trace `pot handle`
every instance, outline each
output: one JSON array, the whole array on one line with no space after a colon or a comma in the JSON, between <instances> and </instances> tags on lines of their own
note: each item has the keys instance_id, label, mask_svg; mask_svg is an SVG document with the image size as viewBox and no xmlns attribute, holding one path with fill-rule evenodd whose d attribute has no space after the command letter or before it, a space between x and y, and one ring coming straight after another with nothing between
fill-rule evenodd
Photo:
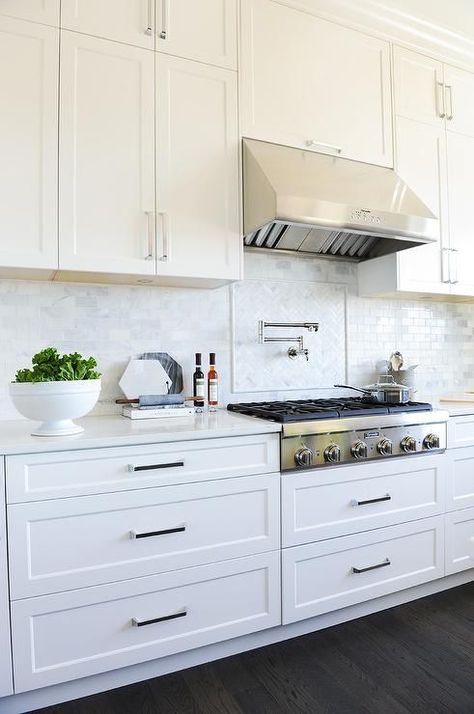
<instances>
[{"instance_id":1,"label":"pot handle","mask_svg":"<svg viewBox=\"0 0 474 714\"><path fill-rule=\"evenodd\" d=\"M349 389L365 394L367 394L371 395L372 393L371 391L367 389L357 388L353 386L347 385L337 384L332 385L336 388L340 388Z\"/></svg>"}]
</instances>

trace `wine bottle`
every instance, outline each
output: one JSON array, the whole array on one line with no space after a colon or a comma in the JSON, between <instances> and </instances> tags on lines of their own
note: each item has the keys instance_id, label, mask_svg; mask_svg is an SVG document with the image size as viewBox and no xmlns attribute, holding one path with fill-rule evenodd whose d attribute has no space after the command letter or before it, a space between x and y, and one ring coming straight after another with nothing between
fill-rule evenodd
<instances>
[{"instance_id":1,"label":"wine bottle","mask_svg":"<svg viewBox=\"0 0 474 714\"><path fill-rule=\"evenodd\" d=\"M216 411L218 404L218 375L215 366L215 353L210 353L209 358L208 386L208 403L210 411Z\"/></svg>"},{"instance_id":2,"label":"wine bottle","mask_svg":"<svg viewBox=\"0 0 474 714\"><path fill-rule=\"evenodd\" d=\"M201 409L204 407L205 393L205 377L201 367L202 361L201 357L201 353L196 353L195 358L195 370L193 376L193 395L198 397L202 397L202 400L194 400L194 406Z\"/></svg>"}]
</instances>

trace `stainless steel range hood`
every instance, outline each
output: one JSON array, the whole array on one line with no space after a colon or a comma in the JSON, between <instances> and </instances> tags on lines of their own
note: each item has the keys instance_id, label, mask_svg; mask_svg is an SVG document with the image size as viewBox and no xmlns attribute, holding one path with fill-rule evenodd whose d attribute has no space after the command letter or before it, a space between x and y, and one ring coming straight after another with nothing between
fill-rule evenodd
<instances>
[{"instance_id":1,"label":"stainless steel range hood","mask_svg":"<svg viewBox=\"0 0 474 714\"><path fill-rule=\"evenodd\" d=\"M439 233L439 221L398 175L391 169L255 140L243 139L243 152L244 242L246 246L270 249L299 251L354 260L365 260L437 240Z\"/></svg>"}]
</instances>

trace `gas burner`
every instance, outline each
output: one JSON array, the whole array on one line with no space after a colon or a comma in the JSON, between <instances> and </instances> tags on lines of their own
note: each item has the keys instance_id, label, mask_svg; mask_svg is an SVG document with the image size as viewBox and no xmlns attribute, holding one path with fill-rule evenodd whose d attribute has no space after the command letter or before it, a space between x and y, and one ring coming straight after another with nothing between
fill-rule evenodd
<instances>
[{"instance_id":1,"label":"gas burner","mask_svg":"<svg viewBox=\"0 0 474 714\"><path fill-rule=\"evenodd\" d=\"M432 407L429 403L411 402L401 405L385 405L365 397L349 397L345 398L313 399L266 402L255 402L228 404L228 410L282 423L309 421L327 419L338 419L343 417L396 414L401 413L431 411Z\"/></svg>"}]
</instances>

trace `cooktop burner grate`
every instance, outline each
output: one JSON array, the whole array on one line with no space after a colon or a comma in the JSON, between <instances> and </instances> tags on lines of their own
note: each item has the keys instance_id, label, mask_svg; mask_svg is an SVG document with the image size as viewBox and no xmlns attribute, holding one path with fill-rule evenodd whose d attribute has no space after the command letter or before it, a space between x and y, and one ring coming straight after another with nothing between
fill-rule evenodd
<instances>
[{"instance_id":1,"label":"cooktop burner grate","mask_svg":"<svg viewBox=\"0 0 474 714\"><path fill-rule=\"evenodd\" d=\"M414 402L398 405L392 404L384 405L365 397L355 398L340 398L296 400L265 402L253 402L229 404L227 410L282 423L327 419L336 419L345 417L394 414L406 412L414 412L431 411L432 407L429 403Z\"/></svg>"}]
</instances>

